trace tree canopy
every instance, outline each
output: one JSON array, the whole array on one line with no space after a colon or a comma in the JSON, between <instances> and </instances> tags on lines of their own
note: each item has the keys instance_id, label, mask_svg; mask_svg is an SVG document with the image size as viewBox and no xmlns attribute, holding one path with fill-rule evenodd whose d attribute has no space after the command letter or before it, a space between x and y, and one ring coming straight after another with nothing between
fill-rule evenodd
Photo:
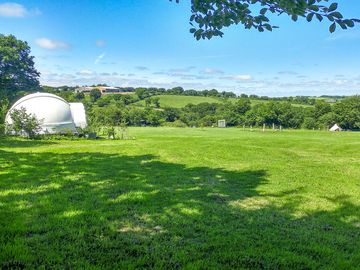
<instances>
[{"instance_id":1,"label":"tree canopy","mask_svg":"<svg viewBox=\"0 0 360 270\"><path fill-rule=\"evenodd\" d=\"M335 32L337 25L343 29L354 27L355 23L359 23L360 19L348 18L344 18L342 14L338 11L338 3L329 3L329 0L191 0L191 10L192 14L190 20L191 27L190 31L197 40L201 39L210 39L214 36L223 36L222 28L232 25L242 24L247 29L257 29L259 32L270 31L277 27L272 24L269 17L270 14L278 15L287 14L293 21L297 21L299 17L304 17L309 22L315 18L322 22L324 18L330 21L329 32ZM178 4L181 0L175 0Z\"/></svg>"},{"instance_id":2,"label":"tree canopy","mask_svg":"<svg viewBox=\"0 0 360 270\"><path fill-rule=\"evenodd\" d=\"M41 74L34 68L34 57L30 55L30 48L26 42L16 39L16 37L12 35L7 36L0 34L0 97L3 98L5 97L11 100L16 96L17 92L22 91L33 91L39 87L39 83L38 79Z\"/></svg>"}]
</instances>

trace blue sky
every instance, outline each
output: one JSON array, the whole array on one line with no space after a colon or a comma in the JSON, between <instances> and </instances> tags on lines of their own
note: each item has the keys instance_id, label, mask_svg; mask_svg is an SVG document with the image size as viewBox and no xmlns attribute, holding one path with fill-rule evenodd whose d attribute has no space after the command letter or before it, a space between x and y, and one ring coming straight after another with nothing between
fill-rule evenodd
<instances>
[{"instance_id":1,"label":"blue sky","mask_svg":"<svg viewBox=\"0 0 360 270\"><path fill-rule=\"evenodd\" d=\"M215 89L242 93L275 96L302 95L341 94L347 95L360 93L360 25L348 31L339 30L331 35L328 30L329 23L307 23L304 19L294 23L286 16L275 17L273 23L281 27L273 32L260 33L243 29L243 26L233 26L227 29L223 38L196 41L189 32L190 0L182 0L180 4L173 3L166 0L135 0L103 1L79 0L75 1L31 0L13 2L0 0L0 33L13 35L28 42L35 57L36 67L41 73L41 83L54 86L63 85L81 85L99 83L105 83L116 86L142 86L169 87L182 86L186 89ZM340 10L345 17L360 18L360 0L338 0Z\"/></svg>"}]
</instances>

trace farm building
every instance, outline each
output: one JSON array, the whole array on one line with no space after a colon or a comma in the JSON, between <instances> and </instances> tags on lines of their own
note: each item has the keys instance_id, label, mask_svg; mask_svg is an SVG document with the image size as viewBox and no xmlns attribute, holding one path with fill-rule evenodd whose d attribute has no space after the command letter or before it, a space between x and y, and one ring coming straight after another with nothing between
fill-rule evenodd
<instances>
[{"instance_id":1,"label":"farm building","mask_svg":"<svg viewBox=\"0 0 360 270\"><path fill-rule=\"evenodd\" d=\"M83 87L76 88L75 91L80 93L81 92L85 94L89 94L92 90L98 90L100 91L102 95L109 94L128 94L133 92L134 90L133 88L127 87L128 88L120 87L101 86L87 86Z\"/></svg>"},{"instance_id":2,"label":"farm building","mask_svg":"<svg viewBox=\"0 0 360 270\"><path fill-rule=\"evenodd\" d=\"M26 112L35 115L37 119L41 121L42 131L39 133L47 133L54 134L63 132L66 130L76 133L76 127L84 128L87 125L85 111L84 107L82 103L69 103L62 98L53 94L45 93L38 93L30 94L21 98L11 107L6 116L5 121L8 124L12 124L11 114L12 110L24 108Z\"/></svg>"}]
</instances>

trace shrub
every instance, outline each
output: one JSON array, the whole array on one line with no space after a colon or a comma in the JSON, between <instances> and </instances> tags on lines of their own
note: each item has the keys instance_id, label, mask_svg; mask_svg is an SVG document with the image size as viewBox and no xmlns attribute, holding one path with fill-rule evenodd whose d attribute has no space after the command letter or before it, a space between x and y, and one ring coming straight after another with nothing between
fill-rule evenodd
<instances>
[{"instance_id":1,"label":"shrub","mask_svg":"<svg viewBox=\"0 0 360 270\"><path fill-rule=\"evenodd\" d=\"M180 120L176 120L173 122L165 122L164 125L170 127L184 128L188 126L183 122Z\"/></svg>"},{"instance_id":2,"label":"shrub","mask_svg":"<svg viewBox=\"0 0 360 270\"><path fill-rule=\"evenodd\" d=\"M41 130L41 121L37 119L35 115L28 113L27 113L25 108L21 108L20 110L15 109L11 112L10 116L12 120L12 124L7 126L7 131L11 134L20 135L24 135L31 139L35 138L39 133Z\"/></svg>"}]
</instances>

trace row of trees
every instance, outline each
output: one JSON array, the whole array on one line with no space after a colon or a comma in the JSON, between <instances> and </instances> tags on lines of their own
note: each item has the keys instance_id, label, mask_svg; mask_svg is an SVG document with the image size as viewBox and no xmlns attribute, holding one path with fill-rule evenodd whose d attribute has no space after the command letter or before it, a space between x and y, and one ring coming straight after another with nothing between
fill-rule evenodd
<instances>
[{"instance_id":1,"label":"row of trees","mask_svg":"<svg viewBox=\"0 0 360 270\"><path fill-rule=\"evenodd\" d=\"M237 95L233 92L222 91L222 93L216 89L206 90L195 90L193 89L185 90L181 87L175 87L170 89L158 88L135 88L135 92L140 99L145 99L152 96L159 95L172 95L195 96L213 97L226 98L237 98L237 97L254 99L259 100L288 101L297 104L314 105L317 99L310 97L305 96L287 97L276 97L260 96L252 94L252 95L243 94Z\"/></svg>"},{"instance_id":2,"label":"row of trees","mask_svg":"<svg viewBox=\"0 0 360 270\"><path fill-rule=\"evenodd\" d=\"M221 119L225 119L228 126L237 126L248 125L255 126L270 125L274 124L286 128L303 128L312 129L327 128L336 123L345 129L360 130L360 96L348 97L333 105L331 105L322 100L318 100L314 107L295 107L289 102L277 102L271 101L251 106L251 102L249 98L239 98L236 102L214 103L201 103L196 105L190 104L181 109L168 107L159 109L155 106L137 107L125 102L122 95L120 99L109 102L104 106L99 106L101 98L96 103L86 102L90 122L94 125L119 125L124 122L128 124L137 126L144 125L158 126L159 125L175 123L181 126L214 126ZM104 99L111 99L108 95Z\"/></svg>"},{"instance_id":3,"label":"row of trees","mask_svg":"<svg viewBox=\"0 0 360 270\"><path fill-rule=\"evenodd\" d=\"M237 96L234 92L225 92L227 91L220 92L216 89L208 90L185 90L181 87L175 87L170 89L160 88L150 87L152 88L145 88L143 87L135 88L128 87L123 89L124 91L129 92L133 92L137 95L133 102L140 100L145 100L152 97L160 95L175 95L192 96L215 97L227 99L230 98L249 98L253 100L278 101L283 101L290 102L294 104L313 105L315 104L317 99L310 97L306 96L284 97L275 97L261 96L253 94L249 95L245 94L241 94ZM42 86L43 91L52 93L63 96L66 100L70 100L72 101L84 99L85 95L81 93L76 92L76 87L68 87L64 86L55 88L47 86ZM101 96L101 91L95 88L90 93L90 98L94 101L98 100ZM324 99L330 99L334 103L339 100L345 97L339 96L337 97L324 97Z\"/></svg>"},{"instance_id":4,"label":"row of trees","mask_svg":"<svg viewBox=\"0 0 360 270\"><path fill-rule=\"evenodd\" d=\"M142 99L137 95L95 95L90 92L90 98L85 98L84 93L77 93L73 91L59 91L55 93L60 95L69 101L80 101L85 103L91 123L95 125L117 125L120 123L125 122L131 125L150 125L155 126L163 124L176 122L182 126L209 126L216 125L218 119L225 119L228 126L240 126L244 125L261 126L264 124L269 125L281 125L285 128L303 128L312 129L327 128L336 123L345 129L360 129L360 105L359 96L349 97L340 99L334 104L327 103L324 99L314 100L309 103L309 99L305 97L270 98L265 102L251 106L251 100L256 99L264 99L264 97L242 95L235 100L224 100L224 103L217 104L203 103L196 105L190 104L181 109L161 107L159 98L156 96L158 88L138 88L134 91L139 94L139 89L141 89L141 93L146 93L145 104L145 108L135 106L135 103ZM314 104L310 107L294 106L294 100L298 100L301 104Z\"/></svg>"}]
</instances>

